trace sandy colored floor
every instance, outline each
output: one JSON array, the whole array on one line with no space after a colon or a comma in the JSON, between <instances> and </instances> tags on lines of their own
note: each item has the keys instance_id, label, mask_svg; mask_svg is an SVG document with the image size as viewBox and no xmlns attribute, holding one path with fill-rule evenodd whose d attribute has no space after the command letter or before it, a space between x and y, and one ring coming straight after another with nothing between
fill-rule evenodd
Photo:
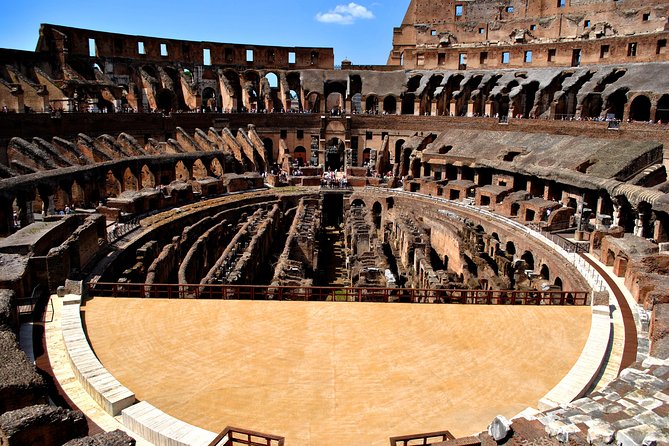
<instances>
[{"instance_id":1,"label":"sandy colored floor","mask_svg":"<svg viewBox=\"0 0 669 446\"><path fill-rule=\"evenodd\" d=\"M85 321L92 347L107 369L142 400L146 400L166 412L192 424L216 432L229 425L285 436L287 446L361 445L387 445L390 436L445 430L459 436L481 431L498 413L510 417L533 405L567 373L577 359L589 333L590 307L480 306L384 304L115 299L95 298L84 305Z\"/></svg>"}]
</instances>

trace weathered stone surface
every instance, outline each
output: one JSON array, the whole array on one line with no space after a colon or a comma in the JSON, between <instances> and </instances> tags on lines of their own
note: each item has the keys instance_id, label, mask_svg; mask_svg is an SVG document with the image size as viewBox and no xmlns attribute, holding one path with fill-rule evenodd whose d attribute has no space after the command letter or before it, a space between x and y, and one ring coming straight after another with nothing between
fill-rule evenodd
<instances>
[{"instance_id":1,"label":"weathered stone surface","mask_svg":"<svg viewBox=\"0 0 669 446\"><path fill-rule=\"evenodd\" d=\"M11 331L0 331L0 413L23 408L31 405L45 403L47 392L46 385L43 379L29 362L25 354L18 346L16 337Z\"/></svg>"},{"instance_id":2,"label":"weathered stone surface","mask_svg":"<svg viewBox=\"0 0 669 446\"><path fill-rule=\"evenodd\" d=\"M499 415L493 419L492 423L488 427L488 434L496 440L494 441L500 442L509 436L512 431L512 423L503 416Z\"/></svg>"},{"instance_id":3,"label":"weathered stone surface","mask_svg":"<svg viewBox=\"0 0 669 446\"><path fill-rule=\"evenodd\" d=\"M663 359L669 359L669 304L662 304L658 305L655 305L653 309L651 323L651 355Z\"/></svg>"},{"instance_id":4,"label":"weathered stone surface","mask_svg":"<svg viewBox=\"0 0 669 446\"><path fill-rule=\"evenodd\" d=\"M75 439L67 442L62 446L134 446L136 443L135 439L131 437L126 433L120 430L114 430L116 431L106 432L93 436Z\"/></svg>"},{"instance_id":5,"label":"weathered stone surface","mask_svg":"<svg viewBox=\"0 0 669 446\"><path fill-rule=\"evenodd\" d=\"M599 446L603 445L610 444L614 441L615 437L615 430L609 425L604 423L600 423L593 426L588 430L587 437L588 442L595 446Z\"/></svg>"},{"instance_id":6,"label":"weathered stone surface","mask_svg":"<svg viewBox=\"0 0 669 446\"><path fill-rule=\"evenodd\" d=\"M18 329L18 316L16 306L16 298L15 293L11 290L2 289L4 290L0 290L0 330L11 330L17 333Z\"/></svg>"},{"instance_id":7,"label":"weathered stone surface","mask_svg":"<svg viewBox=\"0 0 669 446\"><path fill-rule=\"evenodd\" d=\"M0 432L2 440L2 446L59 446L72 439L86 435L87 429L87 423L81 412L43 405L37 405L21 409L7 412L0 416Z\"/></svg>"}]
</instances>

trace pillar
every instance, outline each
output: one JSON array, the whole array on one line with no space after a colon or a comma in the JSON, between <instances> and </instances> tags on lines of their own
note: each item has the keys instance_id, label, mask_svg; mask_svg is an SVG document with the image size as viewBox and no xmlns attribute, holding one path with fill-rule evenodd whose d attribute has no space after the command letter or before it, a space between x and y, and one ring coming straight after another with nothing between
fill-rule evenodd
<instances>
[{"instance_id":1,"label":"pillar","mask_svg":"<svg viewBox=\"0 0 669 446\"><path fill-rule=\"evenodd\" d=\"M420 116L420 99L415 99L414 102L414 115L418 116L419 114Z\"/></svg>"}]
</instances>

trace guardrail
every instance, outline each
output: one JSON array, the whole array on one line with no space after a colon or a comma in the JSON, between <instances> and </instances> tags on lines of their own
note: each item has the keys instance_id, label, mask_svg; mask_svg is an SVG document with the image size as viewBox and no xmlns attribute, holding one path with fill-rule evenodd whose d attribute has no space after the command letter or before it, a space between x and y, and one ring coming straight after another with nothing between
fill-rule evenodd
<instances>
[{"instance_id":1,"label":"guardrail","mask_svg":"<svg viewBox=\"0 0 669 446\"><path fill-rule=\"evenodd\" d=\"M214 441L209 444L209 446L236 446L240 445L247 446L284 446L284 437L261 433L244 429L231 427L227 426L225 430L218 435Z\"/></svg>"},{"instance_id":2,"label":"guardrail","mask_svg":"<svg viewBox=\"0 0 669 446\"><path fill-rule=\"evenodd\" d=\"M418 434L401 436L391 437L389 440L391 446L400 446L427 445L439 442L444 442L450 440L455 440L455 437L448 431L435 432Z\"/></svg>"},{"instance_id":3,"label":"guardrail","mask_svg":"<svg viewBox=\"0 0 669 446\"><path fill-rule=\"evenodd\" d=\"M488 290L454 289L375 288L339 287L273 286L267 285L167 284L119 283L98 283L88 283L88 295L100 297L151 298L173 299L184 298L234 300L276 300L299 301L361 302L445 304L514 305L588 305L589 291Z\"/></svg>"},{"instance_id":4,"label":"guardrail","mask_svg":"<svg viewBox=\"0 0 669 446\"><path fill-rule=\"evenodd\" d=\"M127 222L123 223L118 223L112 230L108 232L108 243L113 243L134 230L140 226L140 220L138 217L132 219Z\"/></svg>"}]
</instances>

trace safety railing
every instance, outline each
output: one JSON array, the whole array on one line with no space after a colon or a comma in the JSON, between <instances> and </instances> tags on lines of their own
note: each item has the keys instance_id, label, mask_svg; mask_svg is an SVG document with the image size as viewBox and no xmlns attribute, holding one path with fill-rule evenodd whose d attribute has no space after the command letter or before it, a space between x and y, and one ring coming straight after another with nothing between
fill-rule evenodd
<instances>
[{"instance_id":1,"label":"safety railing","mask_svg":"<svg viewBox=\"0 0 669 446\"><path fill-rule=\"evenodd\" d=\"M284 446L284 437L261 433L245 429L230 427L226 427L224 431L219 434L208 446Z\"/></svg>"},{"instance_id":2,"label":"safety railing","mask_svg":"<svg viewBox=\"0 0 669 446\"><path fill-rule=\"evenodd\" d=\"M388 288L276 286L263 285L173 284L105 283L88 283L89 296L107 297L176 299L181 298L235 300L272 300L305 301L408 303L446 304L518 305L587 305L589 300L589 291L492 290Z\"/></svg>"}]
</instances>

